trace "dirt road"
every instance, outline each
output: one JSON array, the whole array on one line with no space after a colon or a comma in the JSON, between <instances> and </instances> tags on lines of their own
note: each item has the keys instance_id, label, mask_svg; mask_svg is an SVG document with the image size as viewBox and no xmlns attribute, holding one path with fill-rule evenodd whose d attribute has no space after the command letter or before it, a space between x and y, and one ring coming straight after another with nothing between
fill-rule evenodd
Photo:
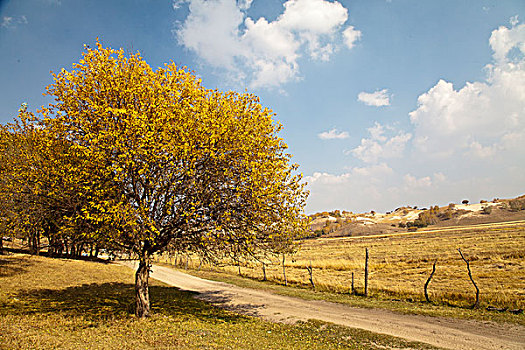
<instances>
[{"instance_id":1,"label":"dirt road","mask_svg":"<svg viewBox=\"0 0 525 350\"><path fill-rule=\"evenodd\" d=\"M355 308L335 303L320 301L311 301L285 296L277 295L269 292L239 287L225 283L206 280L165 267L153 266L151 277L180 289L199 293L198 298L208 301L214 304L240 313L264 318L271 321L292 323L298 320L316 319L350 327L363 329L378 333L386 334L406 339L430 344L435 346L452 349L525 349L525 327L517 325L503 325L487 322L472 321L413 315L403 315L380 309L371 309ZM133 267L133 262L126 262L126 266Z\"/></svg>"}]
</instances>

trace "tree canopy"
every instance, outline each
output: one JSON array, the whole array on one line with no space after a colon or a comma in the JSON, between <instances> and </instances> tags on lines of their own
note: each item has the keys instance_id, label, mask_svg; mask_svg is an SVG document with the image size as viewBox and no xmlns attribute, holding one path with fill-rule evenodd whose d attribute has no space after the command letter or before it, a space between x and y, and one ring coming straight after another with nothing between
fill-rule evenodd
<instances>
[{"instance_id":1,"label":"tree canopy","mask_svg":"<svg viewBox=\"0 0 525 350\"><path fill-rule=\"evenodd\" d=\"M35 140L45 165L36 167L46 176L34 182L50 181L43 191L34 189L41 198L51 188L61 209L51 211L60 214L54 219L56 232L69 231L131 254L140 261L136 276L137 316L143 317L149 314L148 276L151 255L168 249L196 253L209 259L228 253L254 256L262 252L276 252L285 250L296 236L304 231L306 223L303 211L307 195L296 165L290 163L291 155L286 153L287 146L278 135L281 125L273 120L274 112L261 106L257 97L249 93L225 92L206 89L191 72L172 63L154 71L138 53L127 55L124 51L105 48L97 42L97 49L87 48L81 60L69 71L64 69L54 76L54 83L47 87L47 94L53 97L55 102L39 111L41 115L31 130L39 135ZM39 177L30 166L19 174ZM12 136L18 132L3 132Z\"/></svg>"}]
</instances>

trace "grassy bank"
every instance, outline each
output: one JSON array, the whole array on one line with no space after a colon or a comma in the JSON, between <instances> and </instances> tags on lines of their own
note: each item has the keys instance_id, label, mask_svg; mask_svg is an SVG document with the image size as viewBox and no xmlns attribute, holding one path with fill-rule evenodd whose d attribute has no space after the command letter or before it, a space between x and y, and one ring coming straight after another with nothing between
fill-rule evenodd
<instances>
[{"instance_id":1,"label":"grassy bank","mask_svg":"<svg viewBox=\"0 0 525 350\"><path fill-rule=\"evenodd\" d=\"M151 288L153 316L144 320L138 320L131 314L134 302L133 271L118 265L60 259L53 259L16 254L0 257L0 348L5 349L232 349L350 349L409 348L424 349L432 347L406 342L400 339L313 321L296 325L274 324L254 318L241 316L216 308L192 298L192 294L153 281Z\"/></svg>"}]
</instances>

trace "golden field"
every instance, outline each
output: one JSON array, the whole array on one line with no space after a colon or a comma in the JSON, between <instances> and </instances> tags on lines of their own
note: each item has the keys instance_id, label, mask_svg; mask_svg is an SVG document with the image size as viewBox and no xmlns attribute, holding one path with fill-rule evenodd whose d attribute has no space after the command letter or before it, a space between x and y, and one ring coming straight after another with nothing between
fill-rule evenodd
<instances>
[{"instance_id":1,"label":"golden field","mask_svg":"<svg viewBox=\"0 0 525 350\"><path fill-rule=\"evenodd\" d=\"M351 276L354 272L356 292L363 293L364 282L365 249L369 248L369 295L382 299L424 300L424 285L432 270L432 263L437 260L436 270L428 289L431 301L440 304L466 307L474 303L475 289L468 276L466 265L457 251L459 247L469 261L474 280L480 289L481 307L492 306L512 309L525 308L525 223L481 225L474 228L451 228L400 234L360 237L305 240L300 242L298 252L292 256L287 256L285 265L288 283L311 288L307 268L311 263L316 290L349 294L351 286ZM267 279L283 283L282 262L275 259L266 268ZM261 279L263 275L261 263L248 262L241 265L241 272L244 276ZM202 265L204 269L211 269L238 274L238 266L226 264L218 267ZM197 261L190 259L189 268L196 267Z\"/></svg>"},{"instance_id":2,"label":"golden field","mask_svg":"<svg viewBox=\"0 0 525 350\"><path fill-rule=\"evenodd\" d=\"M138 319L133 315L134 301L134 274L131 269L114 264L64 259L56 259L20 254L0 255L0 349L170 349L212 349L216 350L237 349L309 349L313 350L398 348L423 349L435 349L431 346L407 341L389 336L316 321L302 322L294 325L268 322L254 317L242 316L195 299L194 295L152 280L150 288L153 315L145 319Z\"/></svg>"}]
</instances>

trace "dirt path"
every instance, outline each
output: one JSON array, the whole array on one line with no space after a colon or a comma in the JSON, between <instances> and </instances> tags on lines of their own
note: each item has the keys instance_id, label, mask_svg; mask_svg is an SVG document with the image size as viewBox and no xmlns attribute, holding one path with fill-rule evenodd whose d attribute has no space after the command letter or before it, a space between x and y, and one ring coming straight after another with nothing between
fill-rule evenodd
<instances>
[{"instance_id":1,"label":"dirt path","mask_svg":"<svg viewBox=\"0 0 525 350\"><path fill-rule=\"evenodd\" d=\"M214 304L243 314L261 317L271 321L292 323L298 320L316 319L350 327L363 329L378 333L386 334L410 340L450 349L525 349L525 327L517 325L503 325L487 322L472 321L413 315L403 315L380 309L371 309L355 308L340 304L321 301L311 301L285 296L277 295L269 292L239 287L225 283L206 280L165 267L153 266L151 277L180 289L199 293L198 298L208 301ZM133 262L128 262L124 265L133 267Z\"/></svg>"}]
</instances>

